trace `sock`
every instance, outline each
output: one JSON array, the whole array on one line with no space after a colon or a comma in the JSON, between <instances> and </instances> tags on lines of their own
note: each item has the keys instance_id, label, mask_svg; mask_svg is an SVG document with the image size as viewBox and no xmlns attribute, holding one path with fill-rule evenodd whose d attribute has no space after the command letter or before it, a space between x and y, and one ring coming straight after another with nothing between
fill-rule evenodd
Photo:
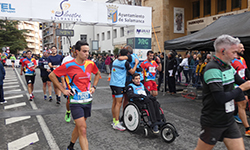
<instances>
[{"instance_id":1,"label":"sock","mask_svg":"<svg viewBox=\"0 0 250 150\"><path fill-rule=\"evenodd\" d=\"M246 131L250 130L250 127L244 128L246 129Z\"/></svg>"},{"instance_id":2,"label":"sock","mask_svg":"<svg viewBox=\"0 0 250 150\"><path fill-rule=\"evenodd\" d=\"M70 142L70 146L69 144L68 148L73 148L75 143Z\"/></svg>"},{"instance_id":3,"label":"sock","mask_svg":"<svg viewBox=\"0 0 250 150\"><path fill-rule=\"evenodd\" d=\"M114 117L113 119L113 123L117 122L116 121Z\"/></svg>"},{"instance_id":4,"label":"sock","mask_svg":"<svg viewBox=\"0 0 250 150\"><path fill-rule=\"evenodd\" d=\"M56 95L56 99L58 99L58 95Z\"/></svg>"},{"instance_id":5,"label":"sock","mask_svg":"<svg viewBox=\"0 0 250 150\"><path fill-rule=\"evenodd\" d=\"M49 95L49 98L52 98L52 95Z\"/></svg>"},{"instance_id":6,"label":"sock","mask_svg":"<svg viewBox=\"0 0 250 150\"><path fill-rule=\"evenodd\" d=\"M67 110L67 113L71 113L70 109L68 112Z\"/></svg>"},{"instance_id":7,"label":"sock","mask_svg":"<svg viewBox=\"0 0 250 150\"><path fill-rule=\"evenodd\" d=\"M30 94L30 97L32 97L32 94Z\"/></svg>"},{"instance_id":8,"label":"sock","mask_svg":"<svg viewBox=\"0 0 250 150\"><path fill-rule=\"evenodd\" d=\"M115 121L115 125L116 125L120 122L119 121L120 120Z\"/></svg>"}]
</instances>

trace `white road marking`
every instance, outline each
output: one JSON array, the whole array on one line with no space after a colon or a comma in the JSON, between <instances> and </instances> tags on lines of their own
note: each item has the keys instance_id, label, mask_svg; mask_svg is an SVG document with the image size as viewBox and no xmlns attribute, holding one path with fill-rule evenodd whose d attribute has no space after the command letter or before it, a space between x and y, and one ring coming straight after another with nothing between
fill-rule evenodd
<instances>
[{"instance_id":1,"label":"white road marking","mask_svg":"<svg viewBox=\"0 0 250 150\"><path fill-rule=\"evenodd\" d=\"M34 133L33 133L29 135L28 135L16 140L9 143L8 144L8 150L18 150L23 148L38 141L39 141L39 139L36 132Z\"/></svg>"},{"instance_id":2,"label":"white road marking","mask_svg":"<svg viewBox=\"0 0 250 150\"><path fill-rule=\"evenodd\" d=\"M11 124L16 122L25 120L31 118L31 116L23 116L21 117L14 117L6 119L5 118L5 123L6 125Z\"/></svg>"},{"instance_id":3,"label":"white road marking","mask_svg":"<svg viewBox=\"0 0 250 150\"><path fill-rule=\"evenodd\" d=\"M10 99L19 98L23 97L23 95L14 95L16 96L11 96L3 98L6 100Z\"/></svg>"},{"instance_id":4,"label":"white road marking","mask_svg":"<svg viewBox=\"0 0 250 150\"><path fill-rule=\"evenodd\" d=\"M14 85L16 86L3 86L3 89L12 88L19 87L19 85Z\"/></svg>"},{"instance_id":5,"label":"white road marking","mask_svg":"<svg viewBox=\"0 0 250 150\"><path fill-rule=\"evenodd\" d=\"M37 115L36 117L40 126L41 126L41 128L44 134L50 148L50 149L55 150L60 150L54 138L49 129L42 116L41 115ZM22 86L25 91L27 91L27 88L20 76L16 69L14 70L16 71L19 81L20 81ZM32 109L36 110L37 109L38 109L36 105L33 101L30 102ZM27 92L26 94L29 99L29 95Z\"/></svg>"},{"instance_id":6,"label":"white road marking","mask_svg":"<svg viewBox=\"0 0 250 150\"><path fill-rule=\"evenodd\" d=\"M7 80L5 78L4 83L13 82L17 82L19 80L15 79Z\"/></svg>"},{"instance_id":7,"label":"white road marking","mask_svg":"<svg viewBox=\"0 0 250 150\"><path fill-rule=\"evenodd\" d=\"M8 82L6 83L3 84L6 85L18 84L18 82Z\"/></svg>"},{"instance_id":8,"label":"white road marking","mask_svg":"<svg viewBox=\"0 0 250 150\"><path fill-rule=\"evenodd\" d=\"M16 89L12 90L6 90L5 89L4 94L7 93L19 91L21 91L21 89Z\"/></svg>"},{"instance_id":9,"label":"white road marking","mask_svg":"<svg viewBox=\"0 0 250 150\"><path fill-rule=\"evenodd\" d=\"M21 103L12 104L10 105L4 106L4 109L9 109L18 107L25 106L27 104L25 102L21 102Z\"/></svg>"}]
</instances>

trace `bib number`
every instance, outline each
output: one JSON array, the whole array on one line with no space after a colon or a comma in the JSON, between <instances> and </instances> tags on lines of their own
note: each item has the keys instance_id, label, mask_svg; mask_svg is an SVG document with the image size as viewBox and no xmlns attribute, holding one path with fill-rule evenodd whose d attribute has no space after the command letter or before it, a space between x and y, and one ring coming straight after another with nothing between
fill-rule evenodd
<instances>
[{"instance_id":1,"label":"bib number","mask_svg":"<svg viewBox=\"0 0 250 150\"><path fill-rule=\"evenodd\" d=\"M235 109L234 100L232 100L226 103L225 104L225 109L226 113L229 113L234 111Z\"/></svg>"},{"instance_id":2,"label":"bib number","mask_svg":"<svg viewBox=\"0 0 250 150\"><path fill-rule=\"evenodd\" d=\"M156 71L155 67L149 67L149 72L154 73L156 73Z\"/></svg>"},{"instance_id":3,"label":"bib number","mask_svg":"<svg viewBox=\"0 0 250 150\"><path fill-rule=\"evenodd\" d=\"M77 98L79 99L77 100L86 100L91 98L92 100L92 94L88 91L86 92L78 92Z\"/></svg>"},{"instance_id":4,"label":"bib number","mask_svg":"<svg viewBox=\"0 0 250 150\"><path fill-rule=\"evenodd\" d=\"M47 65L44 65L45 70L46 69L50 69L51 68Z\"/></svg>"},{"instance_id":5,"label":"bib number","mask_svg":"<svg viewBox=\"0 0 250 150\"><path fill-rule=\"evenodd\" d=\"M238 71L238 74L241 78L245 77L245 69L240 69L242 70Z\"/></svg>"},{"instance_id":6,"label":"bib number","mask_svg":"<svg viewBox=\"0 0 250 150\"><path fill-rule=\"evenodd\" d=\"M26 65L30 68L34 66L34 63L32 62L30 63L29 63Z\"/></svg>"},{"instance_id":7,"label":"bib number","mask_svg":"<svg viewBox=\"0 0 250 150\"><path fill-rule=\"evenodd\" d=\"M141 94L147 96L146 92L144 90L140 90L139 89L138 94Z\"/></svg>"}]
</instances>

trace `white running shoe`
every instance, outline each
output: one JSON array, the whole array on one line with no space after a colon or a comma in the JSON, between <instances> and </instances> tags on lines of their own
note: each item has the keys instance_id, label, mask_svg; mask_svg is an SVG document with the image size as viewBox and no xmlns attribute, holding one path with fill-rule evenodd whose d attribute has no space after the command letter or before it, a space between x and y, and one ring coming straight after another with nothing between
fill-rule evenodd
<instances>
[{"instance_id":1,"label":"white running shoe","mask_svg":"<svg viewBox=\"0 0 250 150\"><path fill-rule=\"evenodd\" d=\"M127 129L124 127L119 123L116 125L114 123L113 128L118 130L120 131L123 131Z\"/></svg>"}]
</instances>

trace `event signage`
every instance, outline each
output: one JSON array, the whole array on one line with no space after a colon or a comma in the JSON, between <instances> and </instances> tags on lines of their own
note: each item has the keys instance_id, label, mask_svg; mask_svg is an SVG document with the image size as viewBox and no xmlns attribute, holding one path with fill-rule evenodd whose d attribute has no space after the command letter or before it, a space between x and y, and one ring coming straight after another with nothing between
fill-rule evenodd
<instances>
[{"instance_id":1,"label":"event signage","mask_svg":"<svg viewBox=\"0 0 250 150\"><path fill-rule=\"evenodd\" d=\"M56 36L74 36L74 30L66 29L56 29Z\"/></svg>"},{"instance_id":2,"label":"event signage","mask_svg":"<svg viewBox=\"0 0 250 150\"><path fill-rule=\"evenodd\" d=\"M83 24L110 25L110 24L126 26L126 25L151 26L152 8L148 7L135 6L115 4L111 3L102 3L86 1L76 0L15 0L9 0L5 3L1 3L1 12L5 12L0 14L0 19L4 19L17 20L26 20L42 22L53 22L70 23Z\"/></svg>"},{"instance_id":3,"label":"event signage","mask_svg":"<svg viewBox=\"0 0 250 150\"><path fill-rule=\"evenodd\" d=\"M127 38L127 45L129 45L134 49L151 49L151 38L144 38L137 37L133 38Z\"/></svg>"}]
</instances>

